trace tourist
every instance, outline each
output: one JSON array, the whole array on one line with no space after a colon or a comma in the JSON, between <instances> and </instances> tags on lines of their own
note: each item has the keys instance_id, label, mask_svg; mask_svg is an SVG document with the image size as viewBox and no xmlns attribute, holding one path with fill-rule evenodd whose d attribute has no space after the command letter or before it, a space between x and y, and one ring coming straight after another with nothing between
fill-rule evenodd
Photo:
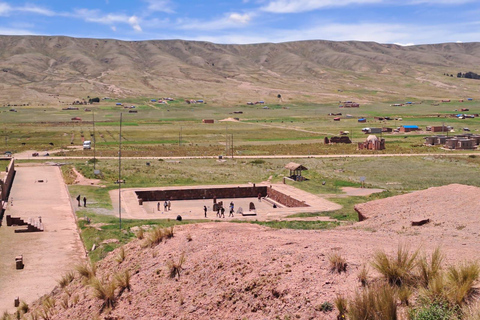
<instances>
[{"instance_id":1,"label":"tourist","mask_svg":"<svg viewBox=\"0 0 480 320\"><path fill-rule=\"evenodd\" d=\"M86 204L87 200L85 196L83 199L84 207L86 207Z\"/></svg>"},{"instance_id":2,"label":"tourist","mask_svg":"<svg viewBox=\"0 0 480 320\"><path fill-rule=\"evenodd\" d=\"M168 206L168 202L166 200L164 203L164 211L167 211Z\"/></svg>"},{"instance_id":3,"label":"tourist","mask_svg":"<svg viewBox=\"0 0 480 320\"><path fill-rule=\"evenodd\" d=\"M160 202L158 202L157 205L157 211L160 211Z\"/></svg>"},{"instance_id":4,"label":"tourist","mask_svg":"<svg viewBox=\"0 0 480 320\"><path fill-rule=\"evenodd\" d=\"M233 216L234 212L234 204L232 201L230 204L230 210L229 217L233 217L234 215Z\"/></svg>"},{"instance_id":5,"label":"tourist","mask_svg":"<svg viewBox=\"0 0 480 320\"><path fill-rule=\"evenodd\" d=\"M203 207L205 218L207 218L207 208L204 204L204 209Z\"/></svg>"},{"instance_id":6,"label":"tourist","mask_svg":"<svg viewBox=\"0 0 480 320\"><path fill-rule=\"evenodd\" d=\"M81 202L80 204L81 196L82 195L78 195L76 199L78 203L78 207L81 207Z\"/></svg>"},{"instance_id":7,"label":"tourist","mask_svg":"<svg viewBox=\"0 0 480 320\"><path fill-rule=\"evenodd\" d=\"M221 217L225 218L225 213L224 215L225 209L223 207L220 209L221 213Z\"/></svg>"},{"instance_id":8,"label":"tourist","mask_svg":"<svg viewBox=\"0 0 480 320\"><path fill-rule=\"evenodd\" d=\"M167 205L168 207L168 211L172 210L171 209L171 202L172 201L168 200Z\"/></svg>"}]
</instances>

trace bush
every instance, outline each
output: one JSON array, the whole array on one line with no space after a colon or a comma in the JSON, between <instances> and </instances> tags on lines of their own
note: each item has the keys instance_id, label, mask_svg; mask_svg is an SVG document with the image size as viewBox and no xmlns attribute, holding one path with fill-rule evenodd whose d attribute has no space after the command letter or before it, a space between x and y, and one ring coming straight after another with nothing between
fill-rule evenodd
<instances>
[{"instance_id":1,"label":"bush","mask_svg":"<svg viewBox=\"0 0 480 320\"><path fill-rule=\"evenodd\" d=\"M450 320L453 316L453 312L449 308L448 304L444 303L437 303L439 302L426 305L419 308L413 309L411 310L409 315L411 320Z\"/></svg>"},{"instance_id":2,"label":"bush","mask_svg":"<svg viewBox=\"0 0 480 320\"><path fill-rule=\"evenodd\" d=\"M347 299L343 296L338 294L334 301L335 306L337 309L339 313L337 317L337 319L344 319L347 313L347 309L348 305Z\"/></svg>"}]
</instances>

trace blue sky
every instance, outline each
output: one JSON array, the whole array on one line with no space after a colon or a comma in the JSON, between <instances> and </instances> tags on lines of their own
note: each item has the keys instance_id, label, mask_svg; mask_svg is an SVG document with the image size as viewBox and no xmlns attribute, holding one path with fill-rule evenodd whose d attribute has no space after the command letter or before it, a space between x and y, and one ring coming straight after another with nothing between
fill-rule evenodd
<instances>
[{"instance_id":1,"label":"blue sky","mask_svg":"<svg viewBox=\"0 0 480 320\"><path fill-rule=\"evenodd\" d=\"M124 40L177 39L210 41L216 43L239 43L280 42L317 39L341 41L348 40L371 41L382 43L395 43L403 45L451 42L471 42L480 41L480 0L228 0L221 1L199 0L86 0L80 1L58 0L0 0L0 35L63 35L75 37L102 38L112 38Z\"/></svg>"}]
</instances>

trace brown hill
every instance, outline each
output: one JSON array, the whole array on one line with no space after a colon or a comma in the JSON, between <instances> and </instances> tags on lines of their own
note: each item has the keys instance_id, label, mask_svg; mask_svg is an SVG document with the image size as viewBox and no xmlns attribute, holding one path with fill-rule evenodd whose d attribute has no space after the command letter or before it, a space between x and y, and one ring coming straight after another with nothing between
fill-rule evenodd
<instances>
[{"instance_id":1,"label":"brown hill","mask_svg":"<svg viewBox=\"0 0 480 320\"><path fill-rule=\"evenodd\" d=\"M177 40L155 41L129 41L43 36L0 36L0 79L1 83L0 98L3 103L26 103L45 102L56 103L74 98L90 96L162 96L193 97L243 103L247 100L270 99L274 102L279 92L287 99L331 102L347 99L355 99L359 101L394 99L405 96L425 99L432 98L478 96L477 81L444 76L444 73L475 71L480 62L480 43L453 43L404 47L396 45L361 42L306 41L275 44L229 45Z\"/></svg>"},{"instance_id":2,"label":"brown hill","mask_svg":"<svg viewBox=\"0 0 480 320\"><path fill-rule=\"evenodd\" d=\"M114 251L98 264L96 276L106 283L127 270L131 276L130 282L131 290L115 290L116 302L112 311L102 310L102 300L94 296L93 286L83 284L79 275L63 289L57 286L49 296L30 305L30 315L47 311L49 319L273 319L335 319L338 312L323 313L320 306L325 302L333 302L338 293L351 298L360 285L357 277L362 266L370 262L376 250L384 250L389 253L394 252L399 244L408 244L411 249L421 248L430 254L438 245L446 256L446 264L453 264L459 261L477 259L480 250L476 234L449 226L440 227L443 232L441 238L429 239L429 229L420 229L408 226L401 233L372 225L366 226L362 222L354 225L327 231L275 230L251 224L213 223L180 226L175 229L175 236L151 248L142 248L142 240L135 240L124 246L125 260L119 264L120 248ZM338 274L331 271L328 257L336 252L346 259L348 265L345 273ZM169 274L169 261L177 262L183 253L185 258L179 277L171 278ZM467 224L466 216L460 215L457 219L460 224ZM448 217L457 217L457 211L450 211ZM471 224L478 229L478 219ZM371 271L370 278L379 276Z\"/></svg>"}]
</instances>

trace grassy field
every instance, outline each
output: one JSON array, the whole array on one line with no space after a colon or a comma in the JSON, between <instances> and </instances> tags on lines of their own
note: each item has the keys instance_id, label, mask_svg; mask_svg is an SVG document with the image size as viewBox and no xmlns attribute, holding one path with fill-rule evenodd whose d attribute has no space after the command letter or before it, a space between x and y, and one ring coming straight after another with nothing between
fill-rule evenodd
<instances>
[{"instance_id":1,"label":"grassy field","mask_svg":"<svg viewBox=\"0 0 480 320\"><path fill-rule=\"evenodd\" d=\"M459 119L448 116L460 112L461 107L470 109L469 114L478 112L480 104L474 101L464 102L438 103L434 101L413 101L418 104L396 107L390 106L401 101L394 101L364 105L359 108L339 108L337 104L330 104L294 102L266 106L258 105L251 106L243 105L202 104L188 105L181 98L167 105L151 103L148 98L105 101L93 106L79 106L79 110L61 110L61 106L33 107L17 107L17 112L10 112L8 107L0 107L0 144L5 151L37 150L41 151L82 145L83 140L93 140L93 118L95 117L96 156L117 155L120 113L123 113L122 143L124 156L226 155L232 152L230 141L233 137L233 155L252 154L257 155L276 154L350 154L358 152L354 145L323 145L323 137L337 135L342 131L349 131L354 142L363 141L367 136L360 131L364 127L397 127L401 125L417 125L424 129L428 125L450 125L459 133L467 126L473 133L479 129L478 119ZM421 134L384 134L387 144L387 153L408 153L439 152L438 148L422 147L423 137L429 133ZM374 120L375 116L387 116L403 120L382 121ZM342 112L342 120L337 122L327 114ZM76 155L92 155L92 151L79 150L72 153ZM124 106L135 105L138 113L131 113ZM215 119L215 124L203 124L201 119ZM220 121L238 116L240 122ZM357 123L359 117L367 117L367 123ZM70 121L74 117L79 117L83 121ZM123 106L116 106L119 101ZM347 119L346 114L353 116ZM83 111L87 108L92 111Z\"/></svg>"}]
</instances>

